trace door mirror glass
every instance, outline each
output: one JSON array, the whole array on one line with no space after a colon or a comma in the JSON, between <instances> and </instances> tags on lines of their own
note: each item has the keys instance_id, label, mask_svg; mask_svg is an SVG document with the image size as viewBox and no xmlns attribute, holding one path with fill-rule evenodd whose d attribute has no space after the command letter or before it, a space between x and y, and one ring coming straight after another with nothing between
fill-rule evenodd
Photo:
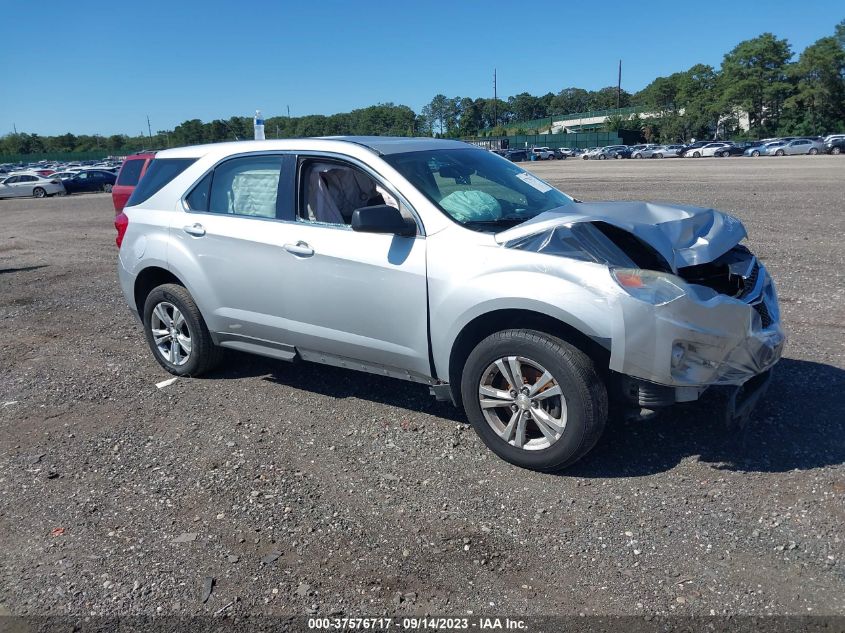
<instances>
[{"instance_id":1,"label":"door mirror glass","mask_svg":"<svg viewBox=\"0 0 845 633\"><path fill-rule=\"evenodd\" d=\"M402 216L401 212L394 207L387 205L376 205L356 209L353 213L351 224L353 230L359 232L390 234L408 237L415 236L417 231L416 222Z\"/></svg>"}]
</instances>

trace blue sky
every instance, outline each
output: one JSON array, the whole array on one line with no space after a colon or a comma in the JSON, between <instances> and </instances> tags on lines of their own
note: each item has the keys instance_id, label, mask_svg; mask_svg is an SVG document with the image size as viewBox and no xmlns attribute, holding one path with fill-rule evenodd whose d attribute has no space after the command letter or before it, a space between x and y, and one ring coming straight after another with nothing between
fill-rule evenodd
<instances>
[{"instance_id":1,"label":"blue sky","mask_svg":"<svg viewBox=\"0 0 845 633\"><path fill-rule=\"evenodd\" d=\"M1 1L3 26L0 41L3 77L0 83L0 136L16 129L46 135L68 132L145 134L148 114L155 132L195 117L204 120L250 114L260 107L266 116L284 115L289 104L292 116L340 112L381 102L405 103L417 111L439 91L449 96L492 96L492 68L497 67L500 98L525 91L539 95L571 85L592 89L615 84L618 58L623 60L623 87L633 93L655 78L704 62L718 67L725 52L741 41L767 31L788 39L796 53L819 38L833 33L834 25L845 17L843 0L652 1L606 0L599 2L464 0L417 2L407 0L234 3L215 0L71 1L46 0L34 10L28 2Z\"/></svg>"}]
</instances>

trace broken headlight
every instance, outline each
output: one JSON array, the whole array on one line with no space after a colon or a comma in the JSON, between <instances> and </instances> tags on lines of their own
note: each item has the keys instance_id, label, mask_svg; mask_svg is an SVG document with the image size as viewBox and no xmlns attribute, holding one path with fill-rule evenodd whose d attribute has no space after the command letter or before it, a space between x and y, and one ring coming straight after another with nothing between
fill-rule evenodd
<instances>
[{"instance_id":1,"label":"broken headlight","mask_svg":"<svg viewBox=\"0 0 845 633\"><path fill-rule=\"evenodd\" d=\"M634 298L656 306L664 305L682 297L687 294L687 285L683 280L676 276L668 273L634 268L611 268L610 271L612 276L621 288Z\"/></svg>"}]
</instances>

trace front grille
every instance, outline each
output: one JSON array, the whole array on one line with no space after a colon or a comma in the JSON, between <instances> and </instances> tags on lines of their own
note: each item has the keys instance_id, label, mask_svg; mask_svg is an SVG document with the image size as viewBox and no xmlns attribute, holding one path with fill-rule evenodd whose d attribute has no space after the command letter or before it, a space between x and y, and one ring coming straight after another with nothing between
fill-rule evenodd
<instances>
[{"instance_id":1,"label":"front grille","mask_svg":"<svg viewBox=\"0 0 845 633\"><path fill-rule=\"evenodd\" d=\"M761 317L761 324L763 329L768 328L773 322L766 305L764 301L760 301L760 302L753 305L753 307Z\"/></svg>"}]
</instances>

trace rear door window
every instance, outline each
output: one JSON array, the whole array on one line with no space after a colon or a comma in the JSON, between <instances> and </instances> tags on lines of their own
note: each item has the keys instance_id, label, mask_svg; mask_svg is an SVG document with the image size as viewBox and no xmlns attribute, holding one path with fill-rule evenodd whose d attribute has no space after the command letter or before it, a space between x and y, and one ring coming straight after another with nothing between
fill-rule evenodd
<instances>
[{"instance_id":1,"label":"rear door window","mask_svg":"<svg viewBox=\"0 0 845 633\"><path fill-rule=\"evenodd\" d=\"M147 200L159 191L195 162L194 158L184 159L154 159L145 174L134 190L128 201L127 206L137 205Z\"/></svg>"},{"instance_id":2,"label":"rear door window","mask_svg":"<svg viewBox=\"0 0 845 633\"><path fill-rule=\"evenodd\" d=\"M279 155L258 155L229 160L215 168L209 187L204 178L189 196L189 206L203 206L204 189L208 188L208 212L215 213L270 218L277 218L277 204L283 158Z\"/></svg>"},{"instance_id":3,"label":"rear door window","mask_svg":"<svg viewBox=\"0 0 845 633\"><path fill-rule=\"evenodd\" d=\"M121 170L116 185L134 186L137 185L146 159L132 159L125 162Z\"/></svg>"}]
</instances>

